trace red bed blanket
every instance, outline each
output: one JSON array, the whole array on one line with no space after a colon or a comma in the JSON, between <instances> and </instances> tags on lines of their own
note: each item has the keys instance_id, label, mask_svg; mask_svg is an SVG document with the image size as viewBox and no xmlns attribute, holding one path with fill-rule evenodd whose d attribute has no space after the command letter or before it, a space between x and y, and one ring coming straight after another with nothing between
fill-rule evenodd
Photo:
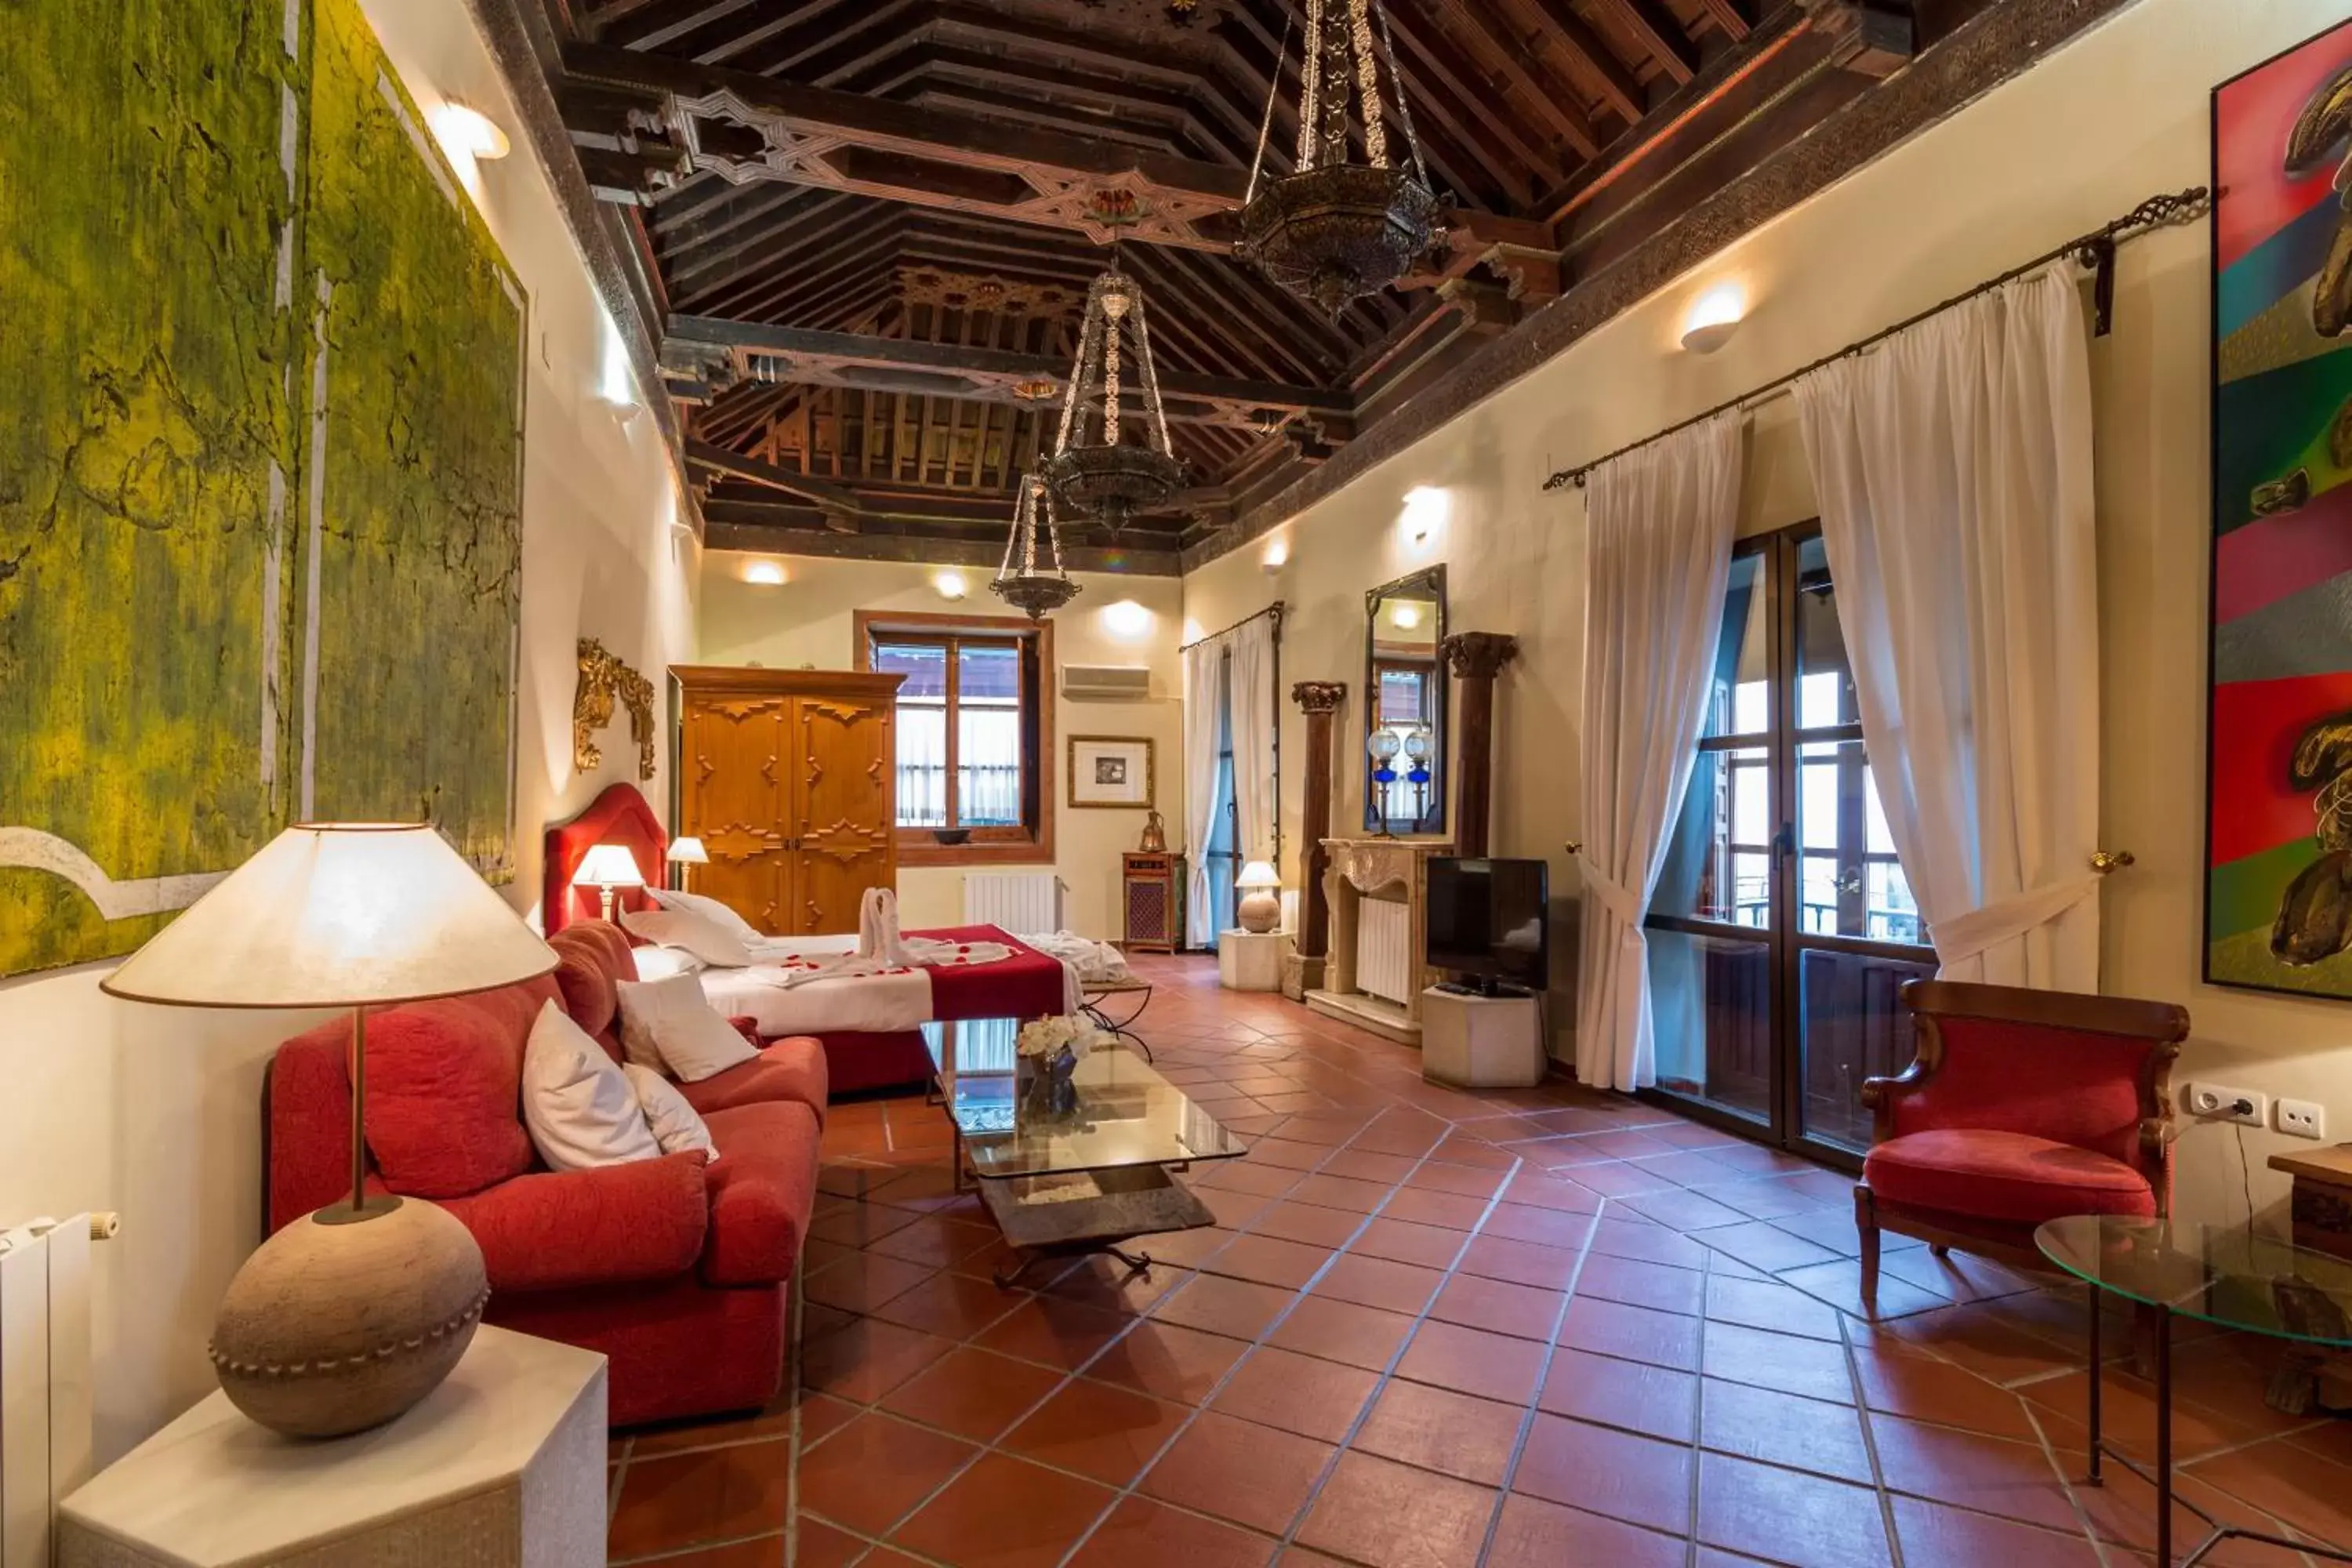
<instances>
[{"instance_id":1,"label":"red bed blanket","mask_svg":"<svg viewBox=\"0 0 2352 1568\"><path fill-rule=\"evenodd\" d=\"M1007 1017L1027 1019L1061 1014L1066 1007L1065 972L1060 961L1029 947L994 925L908 931L908 935L950 942L1002 943L1014 949L1012 958L977 966L930 965L933 1016L941 1021ZM825 1052L831 1089L835 1094L923 1082L933 1070L929 1049L919 1030L896 1033L850 1032L818 1036Z\"/></svg>"}]
</instances>

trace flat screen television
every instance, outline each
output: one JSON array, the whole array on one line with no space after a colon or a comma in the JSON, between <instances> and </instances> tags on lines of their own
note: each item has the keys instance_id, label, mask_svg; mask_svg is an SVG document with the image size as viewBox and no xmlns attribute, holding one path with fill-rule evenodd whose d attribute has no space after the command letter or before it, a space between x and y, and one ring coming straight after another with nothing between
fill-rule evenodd
<instances>
[{"instance_id":1,"label":"flat screen television","mask_svg":"<svg viewBox=\"0 0 2352 1568\"><path fill-rule=\"evenodd\" d=\"M1548 863L1540 859L1433 858L1428 864L1426 964L1471 983L1484 994L1499 994L1509 989L1540 991L1548 986Z\"/></svg>"}]
</instances>

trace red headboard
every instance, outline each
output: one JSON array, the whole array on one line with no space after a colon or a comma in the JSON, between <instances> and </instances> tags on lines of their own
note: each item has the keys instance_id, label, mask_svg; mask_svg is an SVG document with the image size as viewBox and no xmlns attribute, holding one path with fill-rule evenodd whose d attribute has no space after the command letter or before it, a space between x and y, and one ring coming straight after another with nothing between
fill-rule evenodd
<instances>
[{"instance_id":1,"label":"red headboard","mask_svg":"<svg viewBox=\"0 0 2352 1568\"><path fill-rule=\"evenodd\" d=\"M569 822L549 826L545 838L545 889L543 908L544 933L551 936L575 920L596 918L602 907L599 889L572 887L572 880L590 848L601 843L617 843L630 848L641 875L656 886L666 885L667 836L656 813L635 785L620 782L608 786L585 811ZM652 900L643 890L616 890L616 909L640 910L651 907Z\"/></svg>"}]
</instances>

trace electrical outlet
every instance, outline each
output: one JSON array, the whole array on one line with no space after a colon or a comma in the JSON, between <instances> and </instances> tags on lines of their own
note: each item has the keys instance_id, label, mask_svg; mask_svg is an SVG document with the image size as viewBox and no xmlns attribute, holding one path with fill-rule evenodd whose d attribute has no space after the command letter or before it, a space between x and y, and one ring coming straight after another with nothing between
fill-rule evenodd
<instances>
[{"instance_id":1,"label":"electrical outlet","mask_svg":"<svg viewBox=\"0 0 2352 1568\"><path fill-rule=\"evenodd\" d=\"M2268 1100L2264 1094L2200 1081L2191 1086L2188 1093L2188 1107L2191 1113L2200 1117L2235 1122L2260 1128L2267 1124Z\"/></svg>"},{"instance_id":2,"label":"electrical outlet","mask_svg":"<svg viewBox=\"0 0 2352 1568\"><path fill-rule=\"evenodd\" d=\"M2276 1104L2276 1129L2282 1133L2315 1140L2325 1137L2325 1113L2323 1105L2313 1101L2289 1100L2282 1098Z\"/></svg>"}]
</instances>

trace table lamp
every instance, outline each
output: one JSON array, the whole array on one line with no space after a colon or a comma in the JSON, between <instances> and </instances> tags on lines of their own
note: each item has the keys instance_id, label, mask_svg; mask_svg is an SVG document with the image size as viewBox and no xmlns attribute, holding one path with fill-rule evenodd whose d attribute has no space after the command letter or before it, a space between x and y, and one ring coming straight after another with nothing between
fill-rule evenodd
<instances>
[{"instance_id":1,"label":"table lamp","mask_svg":"<svg viewBox=\"0 0 2352 1568\"><path fill-rule=\"evenodd\" d=\"M1278 890L1281 885L1280 875L1268 861L1253 859L1245 865L1236 879L1236 887L1244 893L1238 905L1237 917L1242 929L1255 934L1264 934L1274 931L1280 919Z\"/></svg>"},{"instance_id":2,"label":"table lamp","mask_svg":"<svg viewBox=\"0 0 2352 1568\"><path fill-rule=\"evenodd\" d=\"M590 847L574 877L575 883L599 888L601 895L601 919L610 923L614 918L615 889L646 887L646 883L631 851L625 845L604 843Z\"/></svg>"},{"instance_id":3,"label":"table lamp","mask_svg":"<svg viewBox=\"0 0 2352 1568\"><path fill-rule=\"evenodd\" d=\"M210 1352L225 1393L251 1419L289 1436L324 1438L359 1431L394 1418L429 1393L464 1354L488 1296L482 1256L467 1227L434 1204L365 1191L365 1025L370 1007L490 990L550 973L558 958L429 825L323 824L288 827L100 983L107 994L131 1001L212 1009L352 1009L351 1196L281 1228L242 1265L221 1304Z\"/></svg>"},{"instance_id":4,"label":"table lamp","mask_svg":"<svg viewBox=\"0 0 2352 1568\"><path fill-rule=\"evenodd\" d=\"M670 839L666 858L672 866L675 885L683 891L687 887L687 867L709 864L709 856L699 838L692 836L682 836Z\"/></svg>"}]
</instances>

